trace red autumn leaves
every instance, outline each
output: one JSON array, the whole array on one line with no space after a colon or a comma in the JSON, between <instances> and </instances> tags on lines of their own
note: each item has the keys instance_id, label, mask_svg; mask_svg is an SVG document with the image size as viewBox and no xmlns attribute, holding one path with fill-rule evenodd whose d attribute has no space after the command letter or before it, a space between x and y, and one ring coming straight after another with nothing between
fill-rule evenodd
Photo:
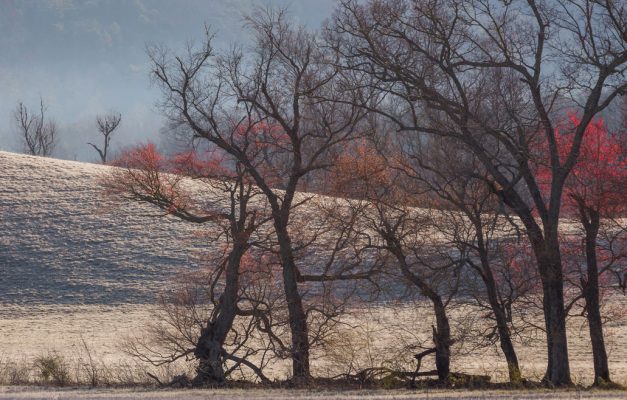
<instances>
[{"instance_id":1,"label":"red autumn leaves","mask_svg":"<svg viewBox=\"0 0 627 400\"><path fill-rule=\"evenodd\" d=\"M627 163L626 150L616 134L609 132L602 119L598 119L591 122L583 136L578 160L566 181L562 204L563 216L572 217L577 211L580 204L598 211L603 217L624 216L627 211ZM573 145L573 127L577 126L580 121L574 113L570 113L565 121L556 128L556 141L561 163L565 160ZM552 176L550 168L546 165L548 158L544 155L547 151L540 151L540 157L538 161L537 178L542 189L548 192Z\"/></svg>"}]
</instances>

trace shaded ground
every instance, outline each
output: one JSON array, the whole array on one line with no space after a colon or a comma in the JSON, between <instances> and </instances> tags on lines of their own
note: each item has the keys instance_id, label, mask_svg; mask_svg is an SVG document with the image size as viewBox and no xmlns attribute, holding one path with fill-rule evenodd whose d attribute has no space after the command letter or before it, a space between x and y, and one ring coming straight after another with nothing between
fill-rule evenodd
<instances>
[{"instance_id":1,"label":"shaded ground","mask_svg":"<svg viewBox=\"0 0 627 400\"><path fill-rule=\"evenodd\" d=\"M448 390L412 391L404 390L384 391L380 390L368 391L347 391L343 392L302 390L243 390L239 389L229 390L172 390L152 391L112 389L78 390L43 390L31 387L0 387L0 399L18 399L22 398L35 399L103 399L129 400L140 399L224 399L235 400L274 399L279 400L304 399L323 399L354 400L359 399L380 400L431 399L473 399L622 399L627 398L627 392L562 390L556 391L543 390L535 391L460 391Z\"/></svg>"},{"instance_id":2,"label":"shaded ground","mask_svg":"<svg viewBox=\"0 0 627 400\"><path fill-rule=\"evenodd\" d=\"M93 304L146 303L154 300L155 294L169 276L178 269L194 267L196 251L204 247L202 241L193 234L198 227L170 218L152 218L156 213L154 209L140 204L116 204L103 198L98 179L108 168L98 165L0 152L0 303L27 304Z\"/></svg>"}]
</instances>

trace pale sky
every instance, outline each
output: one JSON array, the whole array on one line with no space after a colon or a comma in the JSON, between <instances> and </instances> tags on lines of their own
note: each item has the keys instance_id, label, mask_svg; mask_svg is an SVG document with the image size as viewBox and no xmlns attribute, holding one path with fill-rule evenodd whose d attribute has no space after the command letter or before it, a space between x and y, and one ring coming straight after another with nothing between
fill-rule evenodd
<instances>
[{"instance_id":1,"label":"pale sky","mask_svg":"<svg viewBox=\"0 0 627 400\"><path fill-rule=\"evenodd\" d=\"M288 7L292 17L313 28L318 27L332 12L336 0L36 0L0 0L0 150L21 151L22 145L17 136L13 113L20 100L29 108L37 108L40 96L48 106L48 115L57 122L60 140L55 157L96 162L97 154L85 142L98 140L94 117L110 110L120 111L123 120L112 143L114 148L151 140L157 142L161 139L158 130L164 124L155 106L160 96L159 90L151 86L148 74L149 63L145 51L146 43L162 43L173 49L182 48L189 39L202 38L205 22L217 33L217 46L223 46L246 41L249 33L241 28L242 16L253 11L257 7Z\"/></svg>"}]
</instances>

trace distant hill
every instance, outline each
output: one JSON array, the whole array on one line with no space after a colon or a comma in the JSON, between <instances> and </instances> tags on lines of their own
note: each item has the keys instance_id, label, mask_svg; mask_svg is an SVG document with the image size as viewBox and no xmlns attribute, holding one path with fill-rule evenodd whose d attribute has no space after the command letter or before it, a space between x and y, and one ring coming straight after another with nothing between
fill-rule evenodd
<instances>
[{"instance_id":1,"label":"distant hill","mask_svg":"<svg viewBox=\"0 0 627 400\"><path fill-rule=\"evenodd\" d=\"M27 304L87 304L152 303L159 291L167 287L168 279L176 272L200 267L199 259L211 250L207 241L216 225L200 225L182 221L170 216L163 217L159 210L147 204L125 201L117 203L103 196L99 179L113 167L4 152L0 152L0 303ZM308 244L299 250L301 272L318 274L333 257L332 263L355 263L350 246L331 257L337 237L323 229L320 211L314 204L324 204L330 208L346 200L306 193L297 193L299 212L291 217L295 245ZM228 199L216 197L223 194L196 182L186 181L185 186L200 200L228 204ZM358 256L360 265L366 268L374 259L363 253ZM261 232L261 236L272 235L269 224ZM320 289L307 288L307 292L312 296ZM203 240L198 230L209 233ZM350 286L339 281L337 286Z\"/></svg>"},{"instance_id":2,"label":"distant hill","mask_svg":"<svg viewBox=\"0 0 627 400\"><path fill-rule=\"evenodd\" d=\"M95 304L140 303L151 301L168 276L180 268L193 268L197 265L195 257L203 242L192 234L199 229L198 225L182 222L170 217L155 218L157 211L149 206L138 204L113 205L102 198L97 178L109 168L105 166L0 152L0 303L35 304Z\"/></svg>"}]
</instances>

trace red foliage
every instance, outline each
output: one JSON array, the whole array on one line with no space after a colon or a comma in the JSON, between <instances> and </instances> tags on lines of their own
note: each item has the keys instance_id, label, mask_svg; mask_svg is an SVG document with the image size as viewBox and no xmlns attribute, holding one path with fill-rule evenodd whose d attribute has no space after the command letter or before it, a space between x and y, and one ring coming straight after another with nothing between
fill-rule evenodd
<instances>
[{"instance_id":1,"label":"red foliage","mask_svg":"<svg viewBox=\"0 0 627 400\"><path fill-rule=\"evenodd\" d=\"M143 145L139 145L130 149L125 150L120 156L111 162L112 165L117 167L130 168L149 171L165 171L167 163L164 157L157 149L154 143L149 142Z\"/></svg>"},{"instance_id":2,"label":"red foliage","mask_svg":"<svg viewBox=\"0 0 627 400\"><path fill-rule=\"evenodd\" d=\"M571 215L577 212L578 202L582 202L587 207L598 211L605 216L624 215L627 211L627 165L626 150L616 134L609 133L602 119L597 119L590 123L583 136L579 157L565 185L563 198L563 208L564 212ZM574 113L570 113L567 120L556 129L556 139L560 160L562 164L572 149L573 139L572 128L578 126L580 121ZM551 168L541 163L537 171L537 178L544 192L549 192L552 175ZM547 160L546 151L541 151L543 160Z\"/></svg>"},{"instance_id":3,"label":"red foliage","mask_svg":"<svg viewBox=\"0 0 627 400\"><path fill-rule=\"evenodd\" d=\"M216 178L233 176L232 168L229 168L225 155L217 151L206 152L203 157L196 151L187 151L189 152L179 153L169 159L169 169L172 173L192 177L216 177Z\"/></svg>"},{"instance_id":4,"label":"red foliage","mask_svg":"<svg viewBox=\"0 0 627 400\"><path fill-rule=\"evenodd\" d=\"M375 188L389 185L390 177L390 172L386 165L386 161L369 142L363 140L345 146L342 153L336 158L331 178L332 187L330 188L332 192L349 196L368 197L371 190Z\"/></svg>"},{"instance_id":5,"label":"red foliage","mask_svg":"<svg viewBox=\"0 0 627 400\"><path fill-rule=\"evenodd\" d=\"M138 145L126 150L116 159L112 163L113 166L144 171L169 173L196 178L199 177L227 177L232 175L232 168L230 168L223 153L215 150L201 154L193 150L176 154L170 157L165 156L159 152L155 144L148 142L149 143Z\"/></svg>"},{"instance_id":6,"label":"red foliage","mask_svg":"<svg viewBox=\"0 0 627 400\"><path fill-rule=\"evenodd\" d=\"M127 149L111 164L118 168L105 178L103 184L110 195L128 197L150 202L157 205L168 213L173 214L195 210L191 194L185 189L181 183L184 176L195 178L214 178L221 179L231 177L233 173L218 152L208 152L204 157L193 151L177 154L171 157L167 157L160 153L152 142Z\"/></svg>"}]
</instances>

